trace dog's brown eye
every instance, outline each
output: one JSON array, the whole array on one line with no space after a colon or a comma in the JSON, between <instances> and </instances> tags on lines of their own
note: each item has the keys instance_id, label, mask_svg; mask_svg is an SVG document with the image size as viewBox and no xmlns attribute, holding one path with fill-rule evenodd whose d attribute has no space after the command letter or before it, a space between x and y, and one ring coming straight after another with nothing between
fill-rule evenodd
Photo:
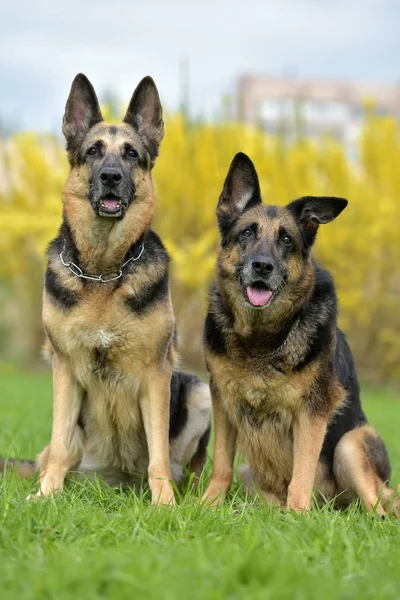
<instances>
[{"instance_id":1,"label":"dog's brown eye","mask_svg":"<svg viewBox=\"0 0 400 600\"><path fill-rule=\"evenodd\" d=\"M97 154L97 149L96 147L92 147L88 150L87 154L92 156L96 154Z\"/></svg>"},{"instance_id":2,"label":"dog's brown eye","mask_svg":"<svg viewBox=\"0 0 400 600\"><path fill-rule=\"evenodd\" d=\"M284 235L282 238L282 242L287 245L291 244L292 242L292 238L288 235Z\"/></svg>"},{"instance_id":3,"label":"dog's brown eye","mask_svg":"<svg viewBox=\"0 0 400 600\"><path fill-rule=\"evenodd\" d=\"M132 148L130 148L127 153L127 155L131 158L137 158L138 156L138 154L136 150Z\"/></svg>"},{"instance_id":4,"label":"dog's brown eye","mask_svg":"<svg viewBox=\"0 0 400 600\"><path fill-rule=\"evenodd\" d=\"M242 236L245 237L249 237L253 235L251 228L245 228L241 233Z\"/></svg>"}]
</instances>

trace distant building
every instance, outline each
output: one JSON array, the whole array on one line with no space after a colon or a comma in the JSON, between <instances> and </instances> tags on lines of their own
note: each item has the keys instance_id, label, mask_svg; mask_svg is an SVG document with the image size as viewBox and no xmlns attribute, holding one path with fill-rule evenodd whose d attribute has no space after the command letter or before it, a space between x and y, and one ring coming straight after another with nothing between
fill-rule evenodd
<instances>
[{"instance_id":1,"label":"distant building","mask_svg":"<svg viewBox=\"0 0 400 600\"><path fill-rule=\"evenodd\" d=\"M331 80L308 80L299 78L256 76L245 75L240 78L238 93L238 118L248 124L257 125L269 132L280 133L290 140L296 135L318 136L329 133L351 146L357 137L365 110L365 102L373 102L375 110L382 114L391 113L400 119L400 85L365 84L349 81Z\"/></svg>"}]
</instances>

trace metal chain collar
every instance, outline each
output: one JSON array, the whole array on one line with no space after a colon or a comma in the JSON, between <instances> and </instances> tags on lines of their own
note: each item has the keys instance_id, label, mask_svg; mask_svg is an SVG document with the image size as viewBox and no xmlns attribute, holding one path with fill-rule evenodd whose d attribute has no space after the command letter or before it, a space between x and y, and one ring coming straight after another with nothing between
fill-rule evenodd
<instances>
[{"instance_id":1,"label":"metal chain collar","mask_svg":"<svg viewBox=\"0 0 400 600\"><path fill-rule=\"evenodd\" d=\"M117 280L122 277L123 271L125 267L134 262L140 259L144 251L144 243L141 244L141 248L138 255L129 259L121 265L119 272L115 276L111 277L107 276L112 274L89 275L84 273L83 272L80 267L71 261L67 263L64 259L63 256L65 249L65 242L64 247L62 251L59 256L61 261L63 265L69 269L72 274L79 278L106 283L111 282Z\"/></svg>"}]
</instances>

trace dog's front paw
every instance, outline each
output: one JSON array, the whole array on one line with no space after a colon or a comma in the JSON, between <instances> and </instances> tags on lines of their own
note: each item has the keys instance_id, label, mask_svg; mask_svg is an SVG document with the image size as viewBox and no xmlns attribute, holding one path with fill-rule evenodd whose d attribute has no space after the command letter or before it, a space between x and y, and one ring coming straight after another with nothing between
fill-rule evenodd
<instances>
[{"instance_id":1,"label":"dog's front paw","mask_svg":"<svg viewBox=\"0 0 400 600\"><path fill-rule=\"evenodd\" d=\"M301 492L291 490L289 486L286 508L288 510L292 510L297 513L308 512L311 508L311 495L300 491Z\"/></svg>"},{"instance_id":2,"label":"dog's front paw","mask_svg":"<svg viewBox=\"0 0 400 600\"><path fill-rule=\"evenodd\" d=\"M208 508L215 508L223 504L225 499L225 494L220 487L214 484L210 484L207 489L203 495L202 500L203 504Z\"/></svg>"},{"instance_id":3,"label":"dog's front paw","mask_svg":"<svg viewBox=\"0 0 400 600\"><path fill-rule=\"evenodd\" d=\"M294 503L290 503L288 502L286 506L286 510L291 511L293 511L299 514L304 513L309 513L310 509L310 507L305 504L303 504L303 505L298 502Z\"/></svg>"},{"instance_id":4,"label":"dog's front paw","mask_svg":"<svg viewBox=\"0 0 400 600\"><path fill-rule=\"evenodd\" d=\"M63 480L62 482L59 480L57 481L53 478L49 476L44 476L41 482L40 488L36 494L30 495L26 498L29 501L36 501L44 497L51 497L55 495L60 493L63 489Z\"/></svg>"},{"instance_id":5,"label":"dog's front paw","mask_svg":"<svg viewBox=\"0 0 400 600\"><path fill-rule=\"evenodd\" d=\"M152 494L152 504L167 505L171 506L176 504L174 492L172 484L169 480L153 480L150 486Z\"/></svg>"},{"instance_id":6,"label":"dog's front paw","mask_svg":"<svg viewBox=\"0 0 400 600\"><path fill-rule=\"evenodd\" d=\"M36 494L28 495L26 498L27 501L34 502L44 498L51 498L56 494L58 494L63 490L59 489L53 489L46 493L43 492L40 488Z\"/></svg>"},{"instance_id":7,"label":"dog's front paw","mask_svg":"<svg viewBox=\"0 0 400 600\"><path fill-rule=\"evenodd\" d=\"M44 497L40 490L35 494L29 495L26 497L26 501L33 502L35 502Z\"/></svg>"}]
</instances>

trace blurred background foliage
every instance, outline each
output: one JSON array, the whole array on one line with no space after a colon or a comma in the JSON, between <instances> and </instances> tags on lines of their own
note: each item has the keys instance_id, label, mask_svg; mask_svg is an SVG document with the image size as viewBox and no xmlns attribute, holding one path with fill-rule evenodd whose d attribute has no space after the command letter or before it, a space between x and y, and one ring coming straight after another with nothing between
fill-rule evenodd
<instances>
[{"instance_id":1,"label":"blurred background foliage","mask_svg":"<svg viewBox=\"0 0 400 600\"><path fill-rule=\"evenodd\" d=\"M236 152L244 151L252 158L258 170L264 202L282 204L302 195L340 195L349 199L349 207L335 223L321 228L314 253L335 275L340 303L340 324L348 336L363 377L375 381L400 381L400 313L399 309L400 271L399 201L400 195L400 128L395 118L375 115L371 110L366 115L359 143L357 160L350 160L342 144L329 138L312 141L299 135L294 143L284 144L279 136L270 135L226 118L214 124L188 122L182 113L166 117L166 134L154 172L158 202L158 208L154 226L165 242L172 256L172 279L173 301L179 328L181 348L185 363L202 370L202 327L205 314L207 289L212 279L218 243L215 208L230 162ZM61 191L68 169L63 144L58 138L16 134L0 142L0 359L6 363L16 361L33 366L39 364L42 335L40 311L46 246L57 231L61 220ZM112 121L114 111L111 101L103 113Z\"/></svg>"}]
</instances>

